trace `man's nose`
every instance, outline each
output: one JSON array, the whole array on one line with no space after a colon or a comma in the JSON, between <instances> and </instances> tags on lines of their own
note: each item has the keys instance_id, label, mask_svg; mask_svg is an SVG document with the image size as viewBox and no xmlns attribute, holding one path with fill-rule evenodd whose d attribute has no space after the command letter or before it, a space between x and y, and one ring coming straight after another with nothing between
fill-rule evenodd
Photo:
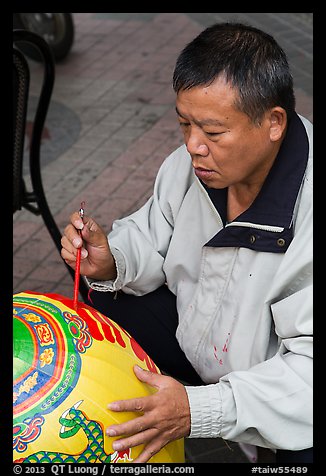
<instances>
[{"instance_id":1,"label":"man's nose","mask_svg":"<svg viewBox=\"0 0 326 476\"><path fill-rule=\"evenodd\" d=\"M204 140L204 138L200 132L191 131L186 141L186 146L188 151L190 155L194 155L207 156L209 152L209 150Z\"/></svg>"}]
</instances>

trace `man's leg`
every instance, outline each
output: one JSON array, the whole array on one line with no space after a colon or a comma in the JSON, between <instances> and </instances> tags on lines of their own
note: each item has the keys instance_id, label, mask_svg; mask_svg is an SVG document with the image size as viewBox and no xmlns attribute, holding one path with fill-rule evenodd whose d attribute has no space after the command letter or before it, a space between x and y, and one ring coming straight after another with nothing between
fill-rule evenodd
<instances>
[{"instance_id":1,"label":"man's leg","mask_svg":"<svg viewBox=\"0 0 326 476\"><path fill-rule=\"evenodd\" d=\"M175 335L178 323L175 294L174 296L165 285L152 292L143 296L137 296L126 294L120 291L117 293L90 291L88 304L117 323L127 331L153 360L161 371L186 383L194 385L203 385L202 381L179 346Z\"/></svg>"}]
</instances>

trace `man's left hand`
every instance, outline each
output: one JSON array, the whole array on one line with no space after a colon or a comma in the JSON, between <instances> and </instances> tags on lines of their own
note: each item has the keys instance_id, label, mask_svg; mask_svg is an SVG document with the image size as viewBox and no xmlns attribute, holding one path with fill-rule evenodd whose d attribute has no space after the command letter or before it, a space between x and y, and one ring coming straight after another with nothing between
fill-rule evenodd
<instances>
[{"instance_id":1,"label":"man's left hand","mask_svg":"<svg viewBox=\"0 0 326 476\"><path fill-rule=\"evenodd\" d=\"M132 447L143 444L144 446L143 450L133 462L136 463L145 463L155 454L159 452L166 444L172 441L189 435L190 431L190 409L187 394L184 386L179 382L171 377L146 371L135 365L134 372L139 380L158 389L153 395L126 400L121 400L113 402L108 405L109 410L120 412L138 412L139 416L126 422L116 425L109 426L106 430L107 435L113 437L117 436L128 435L113 442L113 449L117 451L125 450Z\"/></svg>"}]
</instances>

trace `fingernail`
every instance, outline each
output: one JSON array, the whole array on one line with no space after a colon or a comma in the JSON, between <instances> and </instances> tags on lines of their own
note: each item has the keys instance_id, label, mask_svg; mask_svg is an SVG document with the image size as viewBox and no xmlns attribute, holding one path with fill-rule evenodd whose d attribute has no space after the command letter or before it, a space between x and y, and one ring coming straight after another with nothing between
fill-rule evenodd
<instances>
[{"instance_id":1,"label":"fingernail","mask_svg":"<svg viewBox=\"0 0 326 476\"><path fill-rule=\"evenodd\" d=\"M107 429L106 432L107 436L113 437L117 435L116 434L115 430L111 429Z\"/></svg>"},{"instance_id":2,"label":"fingernail","mask_svg":"<svg viewBox=\"0 0 326 476\"><path fill-rule=\"evenodd\" d=\"M144 369L138 365L136 363L135 367L139 370L144 371L146 370Z\"/></svg>"},{"instance_id":3,"label":"fingernail","mask_svg":"<svg viewBox=\"0 0 326 476\"><path fill-rule=\"evenodd\" d=\"M76 228L81 230L82 228L83 230L84 224L82 221L83 220L78 220L74 222L74 224Z\"/></svg>"},{"instance_id":4,"label":"fingernail","mask_svg":"<svg viewBox=\"0 0 326 476\"><path fill-rule=\"evenodd\" d=\"M112 445L112 448L115 450L120 450L124 447L123 446L120 442L116 441L114 441Z\"/></svg>"},{"instance_id":5,"label":"fingernail","mask_svg":"<svg viewBox=\"0 0 326 476\"><path fill-rule=\"evenodd\" d=\"M82 243L82 240L79 238L74 238L73 240L73 244L75 247L79 247Z\"/></svg>"},{"instance_id":6,"label":"fingernail","mask_svg":"<svg viewBox=\"0 0 326 476\"><path fill-rule=\"evenodd\" d=\"M88 256L88 252L84 247L81 251L81 256L82 258L86 258Z\"/></svg>"},{"instance_id":7,"label":"fingernail","mask_svg":"<svg viewBox=\"0 0 326 476\"><path fill-rule=\"evenodd\" d=\"M113 410L117 410L119 409L119 405L117 403L113 402L108 404L108 409Z\"/></svg>"}]
</instances>

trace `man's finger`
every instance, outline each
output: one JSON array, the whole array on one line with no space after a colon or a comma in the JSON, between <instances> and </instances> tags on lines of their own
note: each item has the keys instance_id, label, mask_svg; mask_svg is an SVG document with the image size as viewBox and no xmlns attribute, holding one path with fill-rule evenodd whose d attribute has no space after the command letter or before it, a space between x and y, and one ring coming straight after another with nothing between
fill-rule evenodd
<instances>
[{"instance_id":1,"label":"man's finger","mask_svg":"<svg viewBox=\"0 0 326 476\"><path fill-rule=\"evenodd\" d=\"M113 411L120 412L127 411L138 412L142 412L146 410L144 409L149 409L148 405L146 405L146 401L150 398L148 397L139 397L141 398L137 398L125 400L120 400L112 402L108 404L108 409Z\"/></svg>"},{"instance_id":2,"label":"man's finger","mask_svg":"<svg viewBox=\"0 0 326 476\"><path fill-rule=\"evenodd\" d=\"M115 440L112 444L112 448L116 451L120 451L147 443L152 441L157 435L157 430L152 428L136 434L127 437Z\"/></svg>"}]
</instances>

